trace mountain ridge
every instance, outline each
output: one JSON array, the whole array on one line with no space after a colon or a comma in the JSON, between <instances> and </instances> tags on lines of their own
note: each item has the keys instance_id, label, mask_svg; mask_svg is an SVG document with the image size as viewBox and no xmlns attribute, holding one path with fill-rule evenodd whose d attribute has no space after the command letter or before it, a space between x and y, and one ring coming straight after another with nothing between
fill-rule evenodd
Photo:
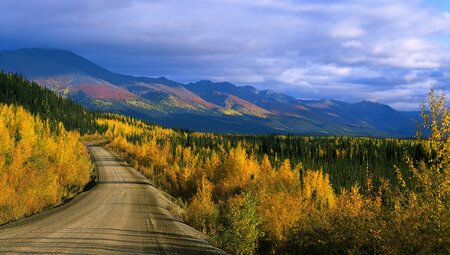
<instances>
[{"instance_id":1,"label":"mountain ridge","mask_svg":"<svg viewBox=\"0 0 450 255\"><path fill-rule=\"evenodd\" d=\"M387 105L365 100L355 103L347 103L332 99L324 100L301 100L269 89L259 90L251 86L238 86L229 82L214 82L206 80L184 84L164 78L139 77L112 72L70 51L46 49L21 49L12 51L0 51L0 68L7 72L20 73L29 79L37 82L42 86L55 90L59 93L73 98L87 107L121 113L171 127L183 128L198 131L245 133L287 133L303 135L337 135L399 137L412 137L415 133L415 122L411 115L399 112Z\"/></svg>"}]
</instances>

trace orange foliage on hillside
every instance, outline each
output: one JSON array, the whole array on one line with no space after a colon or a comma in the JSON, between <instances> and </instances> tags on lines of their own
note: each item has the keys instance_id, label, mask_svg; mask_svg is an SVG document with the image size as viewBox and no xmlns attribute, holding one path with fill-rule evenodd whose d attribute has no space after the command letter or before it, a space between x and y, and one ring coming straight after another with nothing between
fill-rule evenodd
<instances>
[{"instance_id":1,"label":"orange foliage on hillside","mask_svg":"<svg viewBox=\"0 0 450 255\"><path fill-rule=\"evenodd\" d=\"M103 99L122 100L129 99L135 97L135 95L124 89L107 84L80 84L75 88L79 91L86 93L86 95L94 99Z\"/></svg>"}]
</instances>

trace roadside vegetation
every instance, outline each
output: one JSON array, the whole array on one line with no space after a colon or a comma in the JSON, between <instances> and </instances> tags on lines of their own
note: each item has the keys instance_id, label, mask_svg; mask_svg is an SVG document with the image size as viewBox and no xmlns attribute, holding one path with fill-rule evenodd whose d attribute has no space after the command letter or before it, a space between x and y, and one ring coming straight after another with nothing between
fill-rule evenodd
<instances>
[{"instance_id":1,"label":"roadside vegetation","mask_svg":"<svg viewBox=\"0 0 450 255\"><path fill-rule=\"evenodd\" d=\"M61 123L54 131L50 130L48 121L42 121L39 117L35 117L21 106L8 105L0 104L0 224L15 220L44 210L59 204L79 193L90 180L92 165L85 147L81 141L79 133L74 131L68 132Z\"/></svg>"}]
</instances>

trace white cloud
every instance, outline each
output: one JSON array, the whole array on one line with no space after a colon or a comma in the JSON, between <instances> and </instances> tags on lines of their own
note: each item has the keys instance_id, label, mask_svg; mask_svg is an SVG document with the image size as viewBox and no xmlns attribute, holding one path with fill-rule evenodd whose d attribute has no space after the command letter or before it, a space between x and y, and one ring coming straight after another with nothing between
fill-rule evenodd
<instances>
[{"instance_id":1,"label":"white cloud","mask_svg":"<svg viewBox=\"0 0 450 255\"><path fill-rule=\"evenodd\" d=\"M283 83L294 84L298 83L303 82L309 78L307 77L306 76L306 71L305 69L297 68L293 68L283 71L284 72L280 75L278 80Z\"/></svg>"},{"instance_id":2,"label":"white cloud","mask_svg":"<svg viewBox=\"0 0 450 255\"><path fill-rule=\"evenodd\" d=\"M332 37L343 38L354 38L363 36L365 33L364 29L362 29L359 25L354 23L354 22L349 21L345 21L332 26L329 32Z\"/></svg>"},{"instance_id":3,"label":"white cloud","mask_svg":"<svg viewBox=\"0 0 450 255\"><path fill-rule=\"evenodd\" d=\"M340 67L333 64L328 64L324 65L313 65L309 67L303 68L294 68L288 69L282 72L278 77L278 81L289 84L294 84L307 81L315 83L324 83L332 81L337 78L347 76L351 74L352 69L349 67Z\"/></svg>"},{"instance_id":4,"label":"white cloud","mask_svg":"<svg viewBox=\"0 0 450 255\"><path fill-rule=\"evenodd\" d=\"M346 41L342 43L342 46L345 48L358 48L362 46L362 45L361 41L357 40L348 40L350 41Z\"/></svg>"},{"instance_id":5,"label":"white cloud","mask_svg":"<svg viewBox=\"0 0 450 255\"><path fill-rule=\"evenodd\" d=\"M327 75L338 76L345 76L350 74L351 70L351 68L347 67L339 67L335 65L331 64L327 65L323 65L318 67L317 73L322 73Z\"/></svg>"}]
</instances>

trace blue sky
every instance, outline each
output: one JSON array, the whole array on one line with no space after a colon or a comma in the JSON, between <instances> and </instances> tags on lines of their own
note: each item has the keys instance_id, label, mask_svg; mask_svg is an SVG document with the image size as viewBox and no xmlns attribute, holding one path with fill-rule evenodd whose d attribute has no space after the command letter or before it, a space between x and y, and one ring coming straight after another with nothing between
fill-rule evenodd
<instances>
[{"instance_id":1,"label":"blue sky","mask_svg":"<svg viewBox=\"0 0 450 255\"><path fill-rule=\"evenodd\" d=\"M129 74L151 76L164 76L182 82L203 80L226 81L284 92L299 98L310 99L331 98L351 102L366 99L388 104L400 110L416 110L431 86L447 91L450 79L450 0L344 0L340 1L322 0L200 0L192 1L176 0L130 1L108 0L50 0L32 1L0 0L0 49L13 49L27 47L57 48L70 50L114 71Z\"/></svg>"}]
</instances>

